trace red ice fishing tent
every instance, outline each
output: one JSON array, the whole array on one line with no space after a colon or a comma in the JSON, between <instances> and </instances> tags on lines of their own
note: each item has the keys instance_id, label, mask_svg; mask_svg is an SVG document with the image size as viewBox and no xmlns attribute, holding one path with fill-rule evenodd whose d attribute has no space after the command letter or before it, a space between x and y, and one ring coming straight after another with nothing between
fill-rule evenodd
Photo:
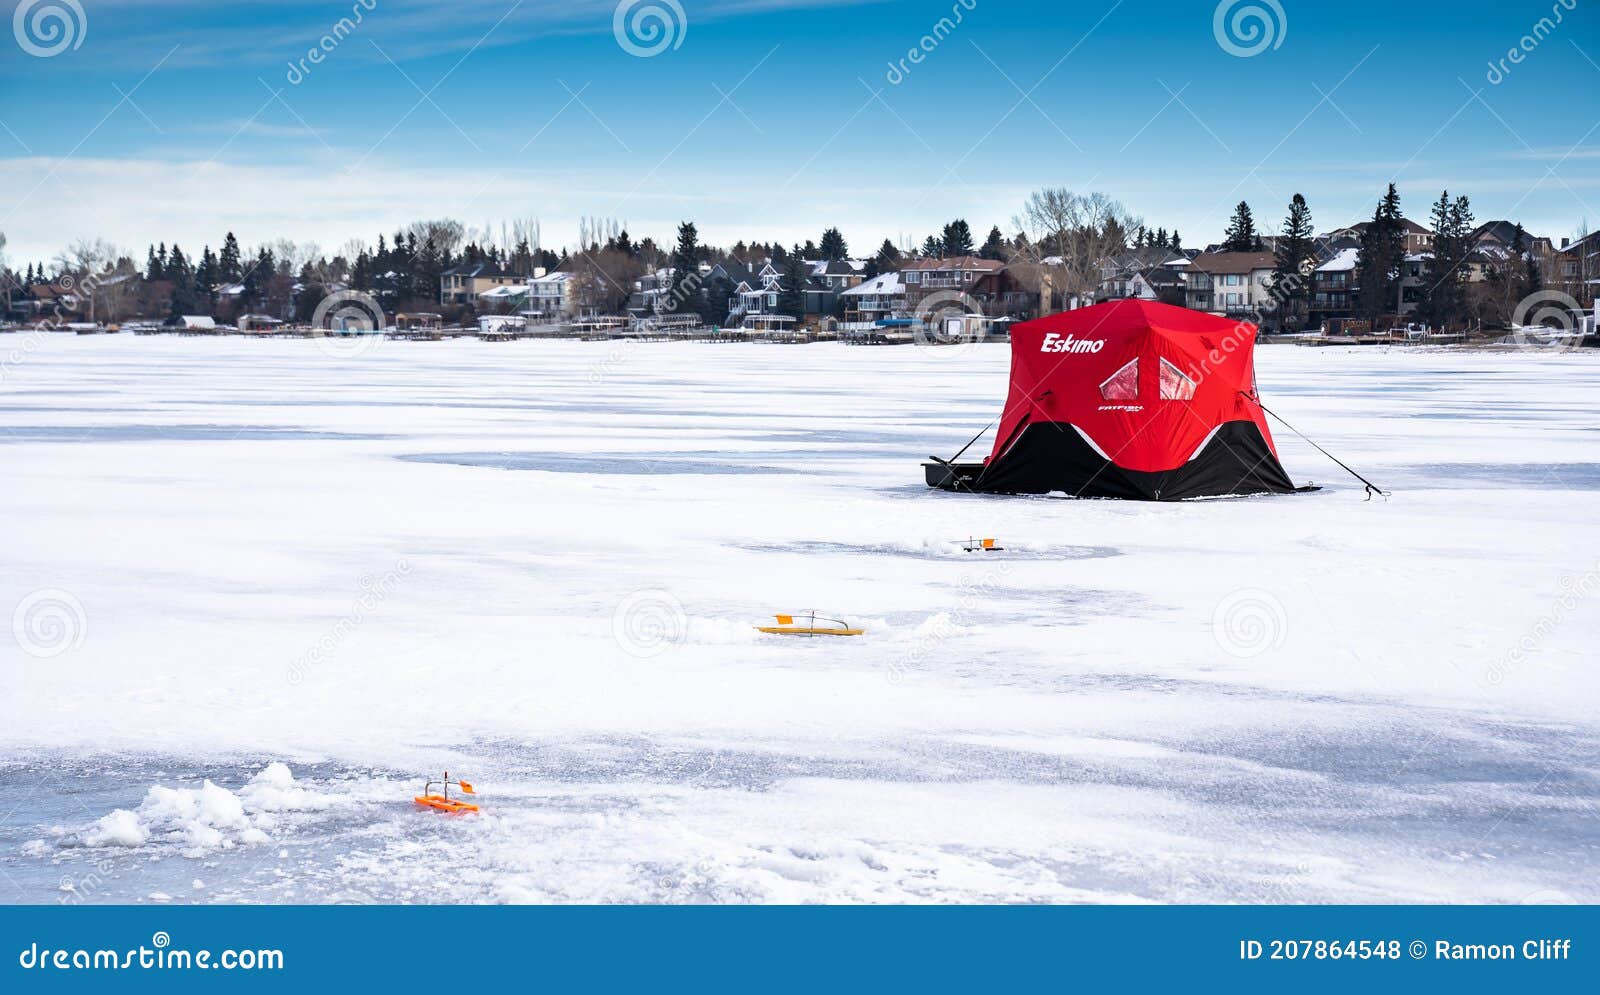
<instances>
[{"instance_id":1,"label":"red ice fishing tent","mask_svg":"<svg viewBox=\"0 0 1600 995\"><path fill-rule=\"evenodd\" d=\"M928 485L948 490L1033 494L1064 492L1073 496L1158 500L1296 491L1279 461L1255 388L1253 356L1257 327L1170 305L1131 299L1106 303L1012 326L1010 391L991 455L979 465L937 461L925 465Z\"/></svg>"}]
</instances>

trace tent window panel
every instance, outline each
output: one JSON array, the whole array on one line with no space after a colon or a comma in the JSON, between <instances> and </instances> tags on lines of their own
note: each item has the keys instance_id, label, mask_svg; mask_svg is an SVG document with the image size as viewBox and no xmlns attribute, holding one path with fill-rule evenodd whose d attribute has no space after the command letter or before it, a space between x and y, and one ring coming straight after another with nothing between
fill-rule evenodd
<instances>
[{"instance_id":1,"label":"tent window panel","mask_svg":"<svg viewBox=\"0 0 1600 995\"><path fill-rule=\"evenodd\" d=\"M1193 400L1197 384L1185 375L1166 359L1161 359L1160 396L1162 400Z\"/></svg>"},{"instance_id":2,"label":"tent window panel","mask_svg":"<svg viewBox=\"0 0 1600 995\"><path fill-rule=\"evenodd\" d=\"M1109 401L1130 401L1137 400L1139 395L1138 385L1139 369L1138 358L1127 363L1108 379L1101 384L1100 389L1103 399Z\"/></svg>"}]
</instances>

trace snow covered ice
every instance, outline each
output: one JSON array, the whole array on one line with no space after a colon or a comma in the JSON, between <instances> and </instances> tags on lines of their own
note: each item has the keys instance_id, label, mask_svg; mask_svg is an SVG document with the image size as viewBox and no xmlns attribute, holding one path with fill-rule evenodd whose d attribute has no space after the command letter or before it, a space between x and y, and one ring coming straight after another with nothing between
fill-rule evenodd
<instances>
[{"instance_id":1,"label":"snow covered ice","mask_svg":"<svg viewBox=\"0 0 1600 995\"><path fill-rule=\"evenodd\" d=\"M1266 404L1395 494L1378 501L1288 432L1274 429L1285 467L1320 494L1165 505L948 495L924 487L920 461L953 453L1000 410L1008 350L560 343L381 343L360 356L329 356L312 341L43 336L0 372L0 608L14 623L0 653L0 900L17 901L1229 902L1600 901L1600 683L1593 646L1600 616L1600 354L1261 348L1258 377ZM860 640L782 641L753 632L774 613L813 608L868 628ZM414 811L409 798L446 768L478 785L484 814L460 820ZM953 541L998 536L1005 553L969 556ZM0 359L26 337L3 335Z\"/></svg>"}]
</instances>

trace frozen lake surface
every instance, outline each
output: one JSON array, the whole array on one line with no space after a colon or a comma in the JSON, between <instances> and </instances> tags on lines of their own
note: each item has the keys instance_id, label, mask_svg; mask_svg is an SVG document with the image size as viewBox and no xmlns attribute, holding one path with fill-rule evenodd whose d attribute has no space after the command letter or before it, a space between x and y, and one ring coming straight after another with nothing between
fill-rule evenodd
<instances>
[{"instance_id":1,"label":"frozen lake surface","mask_svg":"<svg viewBox=\"0 0 1600 995\"><path fill-rule=\"evenodd\" d=\"M1265 403L1395 494L1375 501L1307 445L1278 429L1284 466L1319 494L1167 505L946 495L923 487L921 460L951 454L1000 411L1009 350L383 341L360 357L326 355L315 341L1 335L0 340L0 617L13 623L0 639L0 902L1600 901L1600 354L1262 348L1257 363ZM753 631L777 612L812 608L866 626L862 639L783 641ZM457 819L414 811L411 794L445 768L479 785L483 815ZM1006 551L968 556L953 541L989 535Z\"/></svg>"}]
</instances>

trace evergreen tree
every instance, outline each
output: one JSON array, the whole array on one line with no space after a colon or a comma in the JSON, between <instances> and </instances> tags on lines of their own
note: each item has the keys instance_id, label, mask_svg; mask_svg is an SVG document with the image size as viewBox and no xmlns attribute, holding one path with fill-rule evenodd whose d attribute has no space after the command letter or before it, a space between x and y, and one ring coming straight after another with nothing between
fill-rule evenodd
<instances>
[{"instance_id":1,"label":"evergreen tree","mask_svg":"<svg viewBox=\"0 0 1600 995\"><path fill-rule=\"evenodd\" d=\"M1528 247L1524 227L1519 223L1516 227L1512 247L1513 254L1524 261L1524 279L1527 294L1537 293L1543 290L1543 282L1537 254Z\"/></svg>"},{"instance_id":2,"label":"evergreen tree","mask_svg":"<svg viewBox=\"0 0 1600 995\"><path fill-rule=\"evenodd\" d=\"M436 300L442 292L442 274L446 268L444 256L439 250L431 234L426 236L422 244L418 249L413 265L412 298L420 300Z\"/></svg>"},{"instance_id":3,"label":"evergreen tree","mask_svg":"<svg viewBox=\"0 0 1600 995\"><path fill-rule=\"evenodd\" d=\"M952 258L970 256L974 253L974 239L968 222L963 219L958 219L945 226L943 233L943 255Z\"/></svg>"},{"instance_id":4,"label":"evergreen tree","mask_svg":"<svg viewBox=\"0 0 1600 995\"><path fill-rule=\"evenodd\" d=\"M152 282L164 280L165 275L161 260L157 256L155 246L151 245L148 252L145 275L146 280ZM30 264L30 276L33 269Z\"/></svg>"},{"instance_id":5,"label":"evergreen tree","mask_svg":"<svg viewBox=\"0 0 1600 995\"><path fill-rule=\"evenodd\" d=\"M823 233L820 245L820 258L826 261L836 261L848 259L848 245L838 227L832 227Z\"/></svg>"},{"instance_id":6,"label":"evergreen tree","mask_svg":"<svg viewBox=\"0 0 1600 995\"><path fill-rule=\"evenodd\" d=\"M265 299L267 290L276 271L275 261L269 248L263 247L258 250L257 258L241 275L240 283L244 286L241 298L241 305L247 306L261 303Z\"/></svg>"},{"instance_id":7,"label":"evergreen tree","mask_svg":"<svg viewBox=\"0 0 1600 995\"><path fill-rule=\"evenodd\" d=\"M805 318L805 290L809 277L810 270L801 251L801 247L797 246L794 252L786 257L781 273L777 312L799 319Z\"/></svg>"},{"instance_id":8,"label":"evergreen tree","mask_svg":"<svg viewBox=\"0 0 1600 995\"><path fill-rule=\"evenodd\" d=\"M702 297L701 318L705 325L719 327L726 324L730 311L730 303L738 289L728 277L720 273L711 280Z\"/></svg>"},{"instance_id":9,"label":"evergreen tree","mask_svg":"<svg viewBox=\"0 0 1600 995\"><path fill-rule=\"evenodd\" d=\"M215 313L217 274L219 263L218 258L206 244L203 249L201 260L195 271L195 288L196 298L206 314Z\"/></svg>"},{"instance_id":10,"label":"evergreen tree","mask_svg":"<svg viewBox=\"0 0 1600 995\"><path fill-rule=\"evenodd\" d=\"M1164 227L1159 227L1154 235L1152 243L1155 247L1166 248L1168 245L1168 236Z\"/></svg>"},{"instance_id":11,"label":"evergreen tree","mask_svg":"<svg viewBox=\"0 0 1600 995\"><path fill-rule=\"evenodd\" d=\"M891 240L885 239L877 254L868 261L865 275L867 279L872 279L885 273L897 271L902 264L901 254Z\"/></svg>"},{"instance_id":12,"label":"evergreen tree","mask_svg":"<svg viewBox=\"0 0 1600 995\"><path fill-rule=\"evenodd\" d=\"M1004 262L1007 257L1007 243L1000 228L996 226L991 229L986 241L979 251L979 257L985 259Z\"/></svg>"},{"instance_id":13,"label":"evergreen tree","mask_svg":"<svg viewBox=\"0 0 1600 995\"><path fill-rule=\"evenodd\" d=\"M1467 266L1473 249L1470 237L1473 217L1468 199L1464 196L1452 200L1446 190L1433 206L1430 218L1434 228L1433 250L1425 263L1418 309L1419 318L1442 329L1466 320L1468 311L1466 295Z\"/></svg>"},{"instance_id":14,"label":"evergreen tree","mask_svg":"<svg viewBox=\"0 0 1600 995\"><path fill-rule=\"evenodd\" d=\"M710 302L701 300L700 251L697 228L691 221L679 224L678 240L671 259L671 265L674 271L671 289L665 304L667 310L682 313L711 312ZM722 320L727 319L724 312Z\"/></svg>"},{"instance_id":15,"label":"evergreen tree","mask_svg":"<svg viewBox=\"0 0 1600 995\"><path fill-rule=\"evenodd\" d=\"M1356 267L1357 299L1361 312L1366 314L1376 328L1378 317L1397 313L1399 305L1399 288L1403 273L1406 235L1396 184L1390 183L1387 191L1377 206L1371 221L1362 233Z\"/></svg>"},{"instance_id":16,"label":"evergreen tree","mask_svg":"<svg viewBox=\"0 0 1600 995\"><path fill-rule=\"evenodd\" d=\"M1301 194L1295 193L1276 246L1272 284L1272 292L1278 303L1280 317L1285 328L1298 329L1305 315L1310 294L1305 269L1313 255L1314 228L1307 202Z\"/></svg>"},{"instance_id":17,"label":"evergreen tree","mask_svg":"<svg viewBox=\"0 0 1600 995\"><path fill-rule=\"evenodd\" d=\"M1171 234L1169 241L1169 248L1174 252L1179 252L1182 248L1181 242L1178 230L1175 228Z\"/></svg>"},{"instance_id":18,"label":"evergreen tree","mask_svg":"<svg viewBox=\"0 0 1600 995\"><path fill-rule=\"evenodd\" d=\"M217 273L218 282L226 284L235 284L240 282L242 276L241 255L239 244L234 234L230 231L226 235L218 260Z\"/></svg>"},{"instance_id":19,"label":"evergreen tree","mask_svg":"<svg viewBox=\"0 0 1600 995\"><path fill-rule=\"evenodd\" d=\"M1241 201L1237 206L1224 237L1222 251L1233 252L1249 252L1258 251L1260 247L1260 239L1255 227L1251 210L1247 202Z\"/></svg>"},{"instance_id":20,"label":"evergreen tree","mask_svg":"<svg viewBox=\"0 0 1600 995\"><path fill-rule=\"evenodd\" d=\"M525 279L531 277L534 267L532 250L528 240L524 238L517 243L511 257L511 270L518 276Z\"/></svg>"},{"instance_id":21,"label":"evergreen tree","mask_svg":"<svg viewBox=\"0 0 1600 995\"><path fill-rule=\"evenodd\" d=\"M921 254L923 258L934 259L944 256L944 243L938 236L929 235L925 241L921 250Z\"/></svg>"},{"instance_id":22,"label":"evergreen tree","mask_svg":"<svg viewBox=\"0 0 1600 995\"><path fill-rule=\"evenodd\" d=\"M170 309L169 319L175 320L184 315L193 315L199 312L199 303L196 297L194 271L182 253L180 248L175 243L163 266L163 270L173 286L169 299Z\"/></svg>"},{"instance_id":23,"label":"evergreen tree","mask_svg":"<svg viewBox=\"0 0 1600 995\"><path fill-rule=\"evenodd\" d=\"M1121 220L1113 214L1105 219L1102 236L1102 244L1104 253L1111 255L1119 255L1127 250L1127 232Z\"/></svg>"}]
</instances>

